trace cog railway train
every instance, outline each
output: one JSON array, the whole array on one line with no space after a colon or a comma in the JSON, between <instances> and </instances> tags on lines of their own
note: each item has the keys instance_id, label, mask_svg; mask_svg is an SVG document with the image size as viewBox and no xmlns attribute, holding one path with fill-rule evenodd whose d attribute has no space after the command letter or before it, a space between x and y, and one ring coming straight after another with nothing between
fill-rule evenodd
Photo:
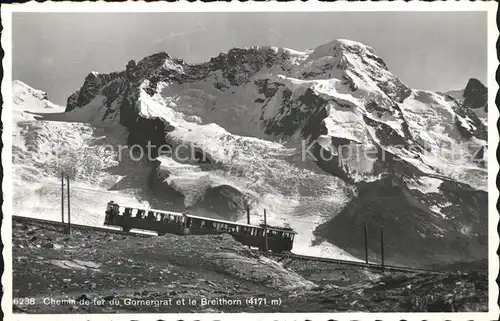
<instances>
[{"instance_id":1,"label":"cog railway train","mask_svg":"<svg viewBox=\"0 0 500 321\"><path fill-rule=\"evenodd\" d=\"M161 236L167 233L181 235L190 235L221 234L226 233L232 235L234 239L245 245L258 248L261 250L270 250L274 252L291 251L296 233L292 228L281 228L265 225L257 226L203 217L180 213L149 209L139 209L120 206L116 203L112 201L108 203L106 213L104 225L121 227L123 231L127 232L131 229L138 229L154 231Z\"/></svg>"}]
</instances>

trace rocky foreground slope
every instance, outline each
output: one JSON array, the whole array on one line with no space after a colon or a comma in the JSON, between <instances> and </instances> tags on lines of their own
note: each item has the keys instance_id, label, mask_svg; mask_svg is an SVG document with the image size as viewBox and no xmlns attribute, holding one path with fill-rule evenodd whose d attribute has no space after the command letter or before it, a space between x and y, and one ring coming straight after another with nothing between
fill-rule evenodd
<instances>
[{"instance_id":1,"label":"rocky foreground slope","mask_svg":"<svg viewBox=\"0 0 500 321\"><path fill-rule=\"evenodd\" d=\"M142 197L151 207L183 211L232 220L244 220L246 201L251 203L253 223L259 223L266 208L270 224L289 224L299 232L296 247L313 248L332 244L359 256L364 250L361 232L365 221L376 232L382 224L386 227L388 261L400 264L423 264L442 261L465 261L486 257L487 221L487 125L474 110L481 108L486 112L483 86L471 80L460 100L446 94L411 89L391 73L384 61L368 46L348 40L337 40L305 52L273 47L256 47L231 50L200 64L189 64L166 53L157 53L138 62L130 61L123 71L104 74L93 72L87 76L81 88L67 99L66 120L89 123L98 128L126 128L128 145L152 146L153 168L147 175L148 185L143 187ZM370 255L375 259L379 252L378 242L369 242ZM181 153L161 153L160 146Z\"/></svg>"},{"instance_id":2,"label":"rocky foreground slope","mask_svg":"<svg viewBox=\"0 0 500 321\"><path fill-rule=\"evenodd\" d=\"M487 311L487 266L486 261L447 267L443 266L433 268L443 270L443 274L382 273L324 263L276 262L250 251L227 235L213 236L191 236L139 237L109 234L88 230L75 230L68 236L52 226L14 222L13 231L13 298L35 298L28 303L14 300L13 312L18 313L72 313L239 312L342 312L355 311L378 312L430 312Z\"/></svg>"}]
</instances>

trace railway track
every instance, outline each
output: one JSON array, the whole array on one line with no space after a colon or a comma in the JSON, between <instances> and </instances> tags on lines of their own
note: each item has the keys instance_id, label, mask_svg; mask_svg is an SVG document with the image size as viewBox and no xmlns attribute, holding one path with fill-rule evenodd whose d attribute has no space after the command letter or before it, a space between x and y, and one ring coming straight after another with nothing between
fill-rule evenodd
<instances>
[{"instance_id":1,"label":"railway track","mask_svg":"<svg viewBox=\"0 0 500 321\"><path fill-rule=\"evenodd\" d=\"M258 250L256 251L268 257L278 257L284 259L290 259L322 262L346 266L351 266L381 271L420 273L425 273L440 274L444 272L391 265L384 265L383 267L379 264L362 262L319 257L303 255L291 253L282 253L266 252ZM99 231L101 232L142 237L147 237L156 236L156 234L151 234L144 231L126 232L108 227L101 227L76 224L71 224L71 229ZM12 215L12 222L48 225L63 228L67 227L67 223L43 219Z\"/></svg>"},{"instance_id":2,"label":"railway track","mask_svg":"<svg viewBox=\"0 0 500 321\"><path fill-rule=\"evenodd\" d=\"M115 234L128 235L142 237L147 237L156 236L156 234L149 234L146 232L136 231L138 232L125 232L118 229L114 229L110 227L101 227L85 225L71 223L71 229L82 230L89 230ZM51 220L42 219L20 216L12 215L12 221L14 222L47 225L56 227L65 228L69 224Z\"/></svg>"},{"instance_id":3,"label":"railway track","mask_svg":"<svg viewBox=\"0 0 500 321\"><path fill-rule=\"evenodd\" d=\"M297 254L291 253L267 253L260 251L263 255L274 257L279 257L283 259L287 258L292 259L301 260L322 262L346 266L351 266L364 268L381 271L399 272L422 273L442 274L443 272L424 269L420 269L400 266L388 265L383 266L379 264L362 262L336 259L311 256Z\"/></svg>"}]
</instances>

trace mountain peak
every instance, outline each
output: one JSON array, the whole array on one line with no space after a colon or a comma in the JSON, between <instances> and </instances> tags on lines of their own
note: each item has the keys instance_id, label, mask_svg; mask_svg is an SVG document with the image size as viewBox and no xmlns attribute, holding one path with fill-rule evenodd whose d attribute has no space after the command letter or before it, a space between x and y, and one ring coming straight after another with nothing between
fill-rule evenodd
<instances>
[{"instance_id":1,"label":"mountain peak","mask_svg":"<svg viewBox=\"0 0 500 321\"><path fill-rule=\"evenodd\" d=\"M374 50L370 47L359 42L354 41L345 39L338 39L319 46L314 49L310 56L311 59L316 59L327 56L337 57L338 56L342 56L346 54L350 54L374 56L375 54Z\"/></svg>"},{"instance_id":2,"label":"mountain peak","mask_svg":"<svg viewBox=\"0 0 500 321\"><path fill-rule=\"evenodd\" d=\"M13 95L12 97L14 105L18 107L22 107L24 110L28 110L32 112L46 112L46 108L51 108L60 109L61 107L49 101L47 93L41 90L36 89L25 83L21 81L17 80L13 80L12 83Z\"/></svg>"},{"instance_id":3,"label":"mountain peak","mask_svg":"<svg viewBox=\"0 0 500 321\"><path fill-rule=\"evenodd\" d=\"M46 92L39 90L35 89L27 84L19 80L13 80L12 84L15 95L22 92L30 95L39 100L48 100L48 97Z\"/></svg>"},{"instance_id":4,"label":"mountain peak","mask_svg":"<svg viewBox=\"0 0 500 321\"><path fill-rule=\"evenodd\" d=\"M360 52L368 52L374 54L374 49L360 42L350 40L346 39L337 39L330 43L334 45L334 47L339 48L343 50L347 50Z\"/></svg>"},{"instance_id":5,"label":"mountain peak","mask_svg":"<svg viewBox=\"0 0 500 321\"><path fill-rule=\"evenodd\" d=\"M396 77L392 74L383 60L377 56L372 48L359 42L343 39L339 39L316 47L309 55L302 67L302 77L308 79L328 79L332 78L343 79L350 87L354 91L364 87L367 91L371 92L377 88L390 98L400 103L411 94L411 90Z\"/></svg>"},{"instance_id":6,"label":"mountain peak","mask_svg":"<svg viewBox=\"0 0 500 321\"><path fill-rule=\"evenodd\" d=\"M470 78L464 90L463 95L464 100L463 105L473 109L481 109L487 112L487 99L488 91L487 87L483 84L476 78Z\"/></svg>"},{"instance_id":7,"label":"mountain peak","mask_svg":"<svg viewBox=\"0 0 500 321\"><path fill-rule=\"evenodd\" d=\"M487 88L482 82L475 78L470 78L465 88L464 93L464 97L466 97L474 93L475 92L481 93L483 94L487 92Z\"/></svg>"}]
</instances>

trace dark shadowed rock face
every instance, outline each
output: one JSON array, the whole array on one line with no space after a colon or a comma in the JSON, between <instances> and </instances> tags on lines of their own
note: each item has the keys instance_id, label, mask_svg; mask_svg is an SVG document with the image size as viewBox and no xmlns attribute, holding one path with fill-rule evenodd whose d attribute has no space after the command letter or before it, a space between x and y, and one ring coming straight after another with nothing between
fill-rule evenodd
<instances>
[{"instance_id":1,"label":"dark shadowed rock face","mask_svg":"<svg viewBox=\"0 0 500 321\"><path fill-rule=\"evenodd\" d=\"M455 124L457 128L464 138L469 138L476 137L483 140L487 141L488 137L487 128L484 124L472 110L468 108L463 105L460 105L455 108L455 112L462 118L460 120L457 116L455 119Z\"/></svg>"},{"instance_id":2,"label":"dark shadowed rock face","mask_svg":"<svg viewBox=\"0 0 500 321\"><path fill-rule=\"evenodd\" d=\"M127 70L128 74L130 74L130 80L134 81L138 81L145 78L154 71L162 66L170 56L164 52L160 52L147 57L138 62L134 67L133 63L129 62L129 67Z\"/></svg>"},{"instance_id":3,"label":"dark shadowed rock face","mask_svg":"<svg viewBox=\"0 0 500 321\"><path fill-rule=\"evenodd\" d=\"M81 89L72 94L68 99L67 102L66 112L70 111L76 108L85 106L89 103L111 82L123 76L123 73L98 74L98 73L93 72L88 74Z\"/></svg>"},{"instance_id":4,"label":"dark shadowed rock face","mask_svg":"<svg viewBox=\"0 0 500 321\"><path fill-rule=\"evenodd\" d=\"M166 134L165 123L158 119L152 119L138 118L129 128L129 132L128 143L131 147L133 145L146 146L146 148L149 144L150 157L154 158L158 156L158 150L166 144L165 137Z\"/></svg>"},{"instance_id":5,"label":"dark shadowed rock face","mask_svg":"<svg viewBox=\"0 0 500 321\"><path fill-rule=\"evenodd\" d=\"M185 210L184 202L186 197L180 192L176 190L172 187L166 181L170 174L169 172L165 170L160 167L160 162L155 162L155 165L153 169L150 173L148 181L149 185L149 191L151 195L151 199L150 202L152 207L161 209L163 208L168 209L172 211L177 211L181 212Z\"/></svg>"},{"instance_id":6,"label":"dark shadowed rock face","mask_svg":"<svg viewBox=\"0 0 500 321\"><path fill-rule=\"evenodd\" d=\"M285 88L282 93L283 100L280 108L275 117L263 121L267 134L285 137L289 137L298 132L302 133L301 137L316 139L321 131L321 121L328 116L323 108L327 105L327 101L317 95L310 89L306 90L304 94L297 97L292 97L292 92ZM262 109L264 115L264 105ZM279 84L275 85L279 88ZM265 89L269 90L269 86Z\"/></svg>"},{"instance_id":7,"label":"dark shadowed rock face","mask_svg":"<svg viewBox=\"0 0 500 321\"><path fill-rule=\"evenodd\" d=\"M485 124L481 121L473 109L475 105L468 105L471 103L478 103L476 102L467 102L467 99L462 102L459 102L455 105L454 110L460 118L456 117L455 120L455 124L463 137L468 138L476 137L483 140L488 141L488 129ZM482 108L487 109L487 104L486 104L478 108Z\"/></svg>"},{"instance_id":8,"label":"dark shadowed rock face","mask_svg":"<svg viewBox=\"0 0 500 321\"><path fill-rule=\"evenodd\" d=\"M76 108L76 107L80 107L78 105L78 101L80 94L80 89L76 91L68 97L67 102L66 112L70 111Z\"/></svg>"},{"instance_id":9,"label":"dark shadowed rock face","mask_svg":"<svg viewBox=\"0 0 500 321\"><path fill-rule=\"evenodd\" d=\"M195 205L189 207L188 211L194 215L199 214L203 215L203 216L232 221L236 221L244 216L245 212L245 208L243 200L243 195L240 191L233 187L228 185L217 186L208 188L204 195L203 199L199 200Z\"/></svg>"},{"instance_id":10,"label":"dark shadowed rock face","mask_svg":"<svg viewBox=\"0 0 500 321\"><path fill-rule=\"evenodd\" d=\"M186 204L186 197L183 192L176 189L168 179L171 174L169 169L161 166L160 162L156 161L153 169L150 174L148 182L152 198L150 201L152 206L156 208L164 208L169 210L183 212L187 210L190 214L224 220L235 221L241 218L245 213L244 199L244 194L233 186L227 185L208 186L197 198L189 200L191 204Z\"/></svg>"},{"instance_id":11,"label":"dark shadowed rock face","mask_svg":"<svg viewBox=\"0 0 500 321\"><path fill-rule=\"evenodd\" d=\"M277 64L285 64L288 58L286 52L278 53L270 49L263 49L251 48L245 49L235 48L230 50L227 54L221 53L216 57L211 59L209 63L209 67L212 71L217 70L221 70L225 78L229 80L230 84L234 86L239 86L248 82L251 76L261 69L266 66L269 68Z\"/></svg>"},{"instance_id":12,"label":"dark shadowed rock face","mask_svg":"<svg viewBox=\"0 0 500 321\"><path fill-rule=\"evenodd\" d=\"M364 115L365 122L372 127L376 128L375 134L382 144L388 146L392 145L407 146L406 140L396 131L391 127L383 122L376 121Z\"/></svg>"},{"instance_id":13,"label":"dark shadowed rock face","mask_svg":"<svg viewBox=\"0 0 500 321\"><path fill-rule=\"evenodd\" d=\"M468 107L473 109L484 108L485 111L487 111L487 102L488 92L487 87L483 85L480 81L472 77L467 84L463 94L464 100L464 105Z\"/></svg>"},{"instance_id":14,"label":"dark shadowed rock face","mask_svg":"<svg viewBox=\"0 0 500 321\"><path fill-rule=\"evenodd\" d=\"M474 190L465 185L450 181L443 181L439 188L440 192L424 194L418 190L410 189L404 181L389 174L378 181L360 184L358 188L358 196L346 205L344 209L328 222L316 228L315 234L361 258L365 257L364 244L364 224L367 223L369 259L373 261L380 261L381 246L380 239L381 227L383 227L384 241L384 257L386 262L390 262L420 266L437 262L470 261L486 257L487 230L487 192ZM432 211L433 205L441 209Z\"/></svg>"},{"instance_id":15,"label":"dark shadowed rock face","mask_svg":"<svg viewBox=\"0 0 500 321\"><path fill-rule=\"evenodd\" d=\"M468 139L474 137L484 140L487 140L487 128L485 125L485 119L481 120L479 117L486 117L488 109L488 88L475 78L471 78L463 91L453 91L448 95L445 94L446 98L456 102L454 110L461 119L455 118L455 124L463 137Z\"/></svg>"},{"instance_id":16,"label":"dark shadowed rock face","mask_svg":"<svg viewBox=\"0 0 500 321\"><path fill-rule=\"evenodd\" d=\"M120 123L127 127L129 132L128 141L129 146L136 145L142 146L146 151L150 149L152 158L158 156L158 149L165 144L165 137L169 129L168 124L157 118L150 119L139 116L136 107L136 101L139 94L139 89L129 84L127 88L124 91L124 95L119 106L120 114ZM149 143L151 147L147 147Z\"/></svg>"}]
</instances>

